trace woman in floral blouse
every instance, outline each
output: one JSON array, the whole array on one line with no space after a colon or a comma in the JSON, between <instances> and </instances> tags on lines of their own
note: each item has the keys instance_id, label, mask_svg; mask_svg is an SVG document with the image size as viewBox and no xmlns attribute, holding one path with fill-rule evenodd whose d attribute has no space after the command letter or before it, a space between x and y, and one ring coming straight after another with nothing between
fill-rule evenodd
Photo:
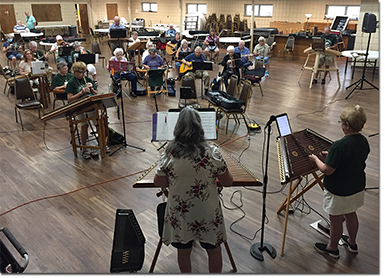
<instances>
[{"instance_id":1,"label":"woman in floral blouse","mask_svg":"<svg viewBox=\"0 0 385 278\"><path fill-rule=\"evenodd\" d=\"M174 130L174 140L170 143L161 157L154 180L155 186L169 187L169 192L164 224L163 241L166 245L170 244L178 249L178 264L182 273L191 273L191 261L190 257L194 240L198 240L200 244L208 253L209 273L220 273L222 269L221 243L226 240L226 231L221 207L218 196L217 178L222 186L231 186L233 179L218 148L207 143L204 138L204 134L199 113L192 108L188 107L181 111Z\"/></svg>"}]
</instances>

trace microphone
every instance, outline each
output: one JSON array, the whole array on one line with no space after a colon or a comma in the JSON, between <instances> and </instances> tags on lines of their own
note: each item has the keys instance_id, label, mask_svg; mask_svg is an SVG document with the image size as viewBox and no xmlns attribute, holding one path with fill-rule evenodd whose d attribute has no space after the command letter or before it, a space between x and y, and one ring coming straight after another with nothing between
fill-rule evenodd
<instances>
[{"instance_id":1,"label":"microphone","mask_svg":"<svg viewBox=\"0 0 385 278\"><path fill-rule=\"evenodd\" d=\"M265 130L266 128L266 127L270 126L272 122L276 120L276 116L274 115L272 115L269 120L265 126Z\"/></svg>"}]
</instances>

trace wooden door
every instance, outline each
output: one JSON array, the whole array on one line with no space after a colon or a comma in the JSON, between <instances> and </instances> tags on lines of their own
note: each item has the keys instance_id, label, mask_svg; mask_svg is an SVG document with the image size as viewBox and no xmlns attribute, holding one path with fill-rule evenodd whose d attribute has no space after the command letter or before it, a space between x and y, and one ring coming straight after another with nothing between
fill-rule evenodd
<instances>
[{"instance_id":1,"label":"wooden door","mask_svg":"<svg viewBox=\"0 0 385 278\"><path fill-rule=\"evenodd\" d=\"M84 33L85 34L89 34L89 23L88 19L87 4L79 4L79 8L80 22L80 26L81 26Z\"/></svg>"},{"instance_id":2,"label":"wooden door","mask_svg":"<svg viewBox=\"0 0 385 278\"><path fill-rule=\"evenodd\" d=\"M118 16L118 5L116 4L106 4L107 14L107 19L109 20L113 20L115 16Z\"/></svg>"},{"instance_id":3,"label":"wooden door","mask_svg":"<svg viewBox=\"0 0 385 278\"><path fill-rule=\"evenodd\" d=\"M13 31L13 27L16 25L16 21L14 9L14 5L12 4L0 4L0 21L1 29L5 34L14 32ZM23 18L24 20L24 15Z\"/></svg>"}]
</instances>

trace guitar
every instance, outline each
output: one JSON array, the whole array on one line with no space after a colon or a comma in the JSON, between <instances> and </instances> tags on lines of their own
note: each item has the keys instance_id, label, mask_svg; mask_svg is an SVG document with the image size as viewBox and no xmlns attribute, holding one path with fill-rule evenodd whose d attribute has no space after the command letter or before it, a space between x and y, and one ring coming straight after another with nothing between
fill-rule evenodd
<instances>
[{"instance_id":1,"label":"guitar","mask_svg":"<svg viewBox=\"0 0 385 278\"><path fill-rule=\"evenodd\" d=\"M166 50L167 54L172 55L175 53L176 53L177 49L176 48L177 44L166 44Z\"/></svg>"},{"instance_id":2,"label":"guitar","mask_svg":"<svg viewBox=\"0 0 385 278\"><path fill-rule=\"evenodd\" d=\"M176 61L180 62L182 63L180 67L179 72L182 74L187 73L185 72L192 71L193 69L193 67L192 62L188 62L190 63L190 66L183 63L182 62L182 60L178 60Z\"/></svg>"}]
</instances>

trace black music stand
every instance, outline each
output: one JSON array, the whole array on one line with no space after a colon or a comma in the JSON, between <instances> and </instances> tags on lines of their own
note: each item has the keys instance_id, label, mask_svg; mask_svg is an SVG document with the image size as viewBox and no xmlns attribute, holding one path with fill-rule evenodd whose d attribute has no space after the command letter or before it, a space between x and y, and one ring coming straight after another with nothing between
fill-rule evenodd
<instances>
[{"instance_id":1,"label":"black music stand","mask_svg":"<svg viewBox=\"0 0 385 278\"><path fill-rule=\"evenodd\" d=\"M250 252L253 257L258 260L263 261L264 259L263 255L262 254L263 251L267 251L270 256L274 259L276 256L276 251L274 247L267 243L264 243L263 238L264 240L264 229L266 214L266 196L268 176L267 174L268 170L268 161L270 141L271 127L271 123L275 120L276 116L271 116L269 121L268 122L265 127L265 129L268 128L268 133L266 153L265 170L263 184L263 203L262 218L261 239L260 243L253 244L250 248Z\"/></svg>"},{"instance_id":2,"label":"black music stand","mask_svg":"<svg viewBox=\"0 0 385 278\"><path fill-rule=\"evenodd\" d=\"M69 47L59 47L58 50L58 56L71 56L72 48L73 50L72 46L67 46Z\"/></svg>"},{"instance_id":3,"label":"black music stand","mask_svg":"<svg viewBox=\"0 0 385 278\"><path fill-rule=\"evenodd\" d=\"M111 156L118 151L124 147L125 148L128 146L134 148L144 151L146 150L143 148L127 144L126 135L125 121L124 112L124 105L123 96L121 95L120 100L121 98L121 104L123 128L123 141L122 146L117 149L109 154L109 156ZM122 87L120 80L122 79L116 79L112 74L112 77L111 77L114 83L114 85L117 85L118 87L118 93L122 94Z\"/></svg>"},{"instance_id":4,"label":"black music stand","mask_svg":"<svg viewBox=\"0 0 385 278\"><path fill-rule=\"evenodd\" d=\"M120 46L120 38L126 38L127 36L127 30L124 28L117 28L115 29L110 29L110 38L115 38L119 39L117 41L117 45Z\"/></svg>"},{"instance_id":5,"label":"black music stand","mask_svg":"<svg viewBox=\"0 0 385 278\"><path fill-rule=\"evenodd\" d=\"M96 62L96 54L80 54L77 60L77 61L81 61L85 63L86 65L91 64L95 64Z\"/></svg>"},{"instance_id":6,"label":"black music stand","mask_svg":"<svg viewBox=\"0 0 385 278\"><path fill-rule=\"evenodd\" d=\"M192 61L193 71L200 70L212 71L213 69L213 62L206 61L202 62L196 62ZM201 96L198 98L205 99L206 99L203 93L203 77L202 75L201 84Z\"/></svg>"}]
</instances>

